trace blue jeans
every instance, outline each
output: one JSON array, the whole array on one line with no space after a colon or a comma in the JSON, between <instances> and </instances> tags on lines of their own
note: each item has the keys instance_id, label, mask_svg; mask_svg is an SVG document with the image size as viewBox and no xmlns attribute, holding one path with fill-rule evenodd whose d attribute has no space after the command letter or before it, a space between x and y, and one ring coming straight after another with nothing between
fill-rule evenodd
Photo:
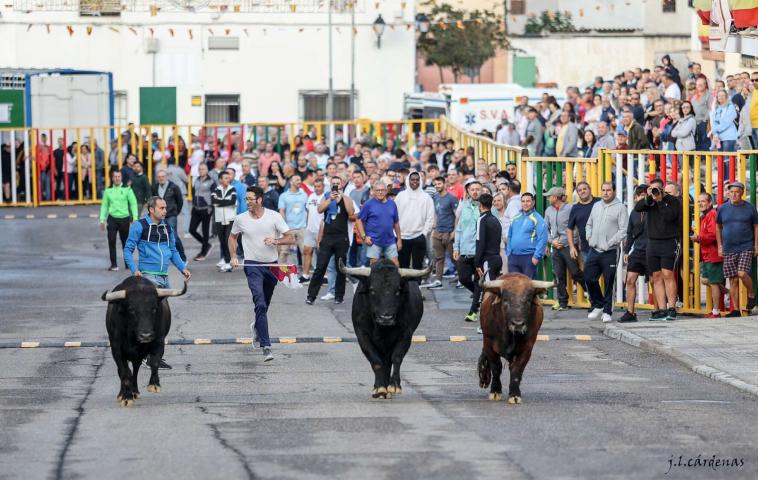
<instances>
[{"instance_id":1,"label":"blue jeans","mask_svg":"<svg viewBox=\"0 0 758 480\"><path fill-rule=\"evenodd\" d=\"M370 259L379 259L383 254L385 258L389 259L398 257L397 245L395 243L385 246L381 246L374 244L367 247L367 257Z\"/></svg>"},{"instance_id":2,"label":"blue jeans","mask_svg":"<svg viewBox=\"0 0 758 480\"><path fill-rule=\"evenodd\" d=\"M41 171L40 174L40 179L42 194L42 200L51 200L51 176L49 171Z\"/></svg>"},{"instance_id":3,"label":"blue jeans","mask_svg":"<svg viewBox=\"0 0 758 480\"><path fill-rule=\"evenodd\" d=\"M753 128L752 130L751 137L752 145L752 149L758 149L758 128Z\"/></svg>"},{"instance_id":4,"label":"blue jeans","mask_svg":"<svg viewBox=\"0 0 758 480\"><path fill-rule=\"evenodd\" d=\"M253 297L255 319L253 324L253 328L257 333L261 348L271 346L269 335L267 312L277 283L277 279L268 267L250 266L245 266L244 271L246 275L249 288ZM258 262L245 261L248 264L253 264Z\"/></svg>"},{"instance_id":5,"label":"blue jeans","mask_svg":"<svg viewBox=\"0 0 758 480\"><path fill-rule=\"evenodd\" d=\"M508 265L509 273L521 273L532 279L534 279L536 272L536 266L532 262L533 255L518 255L512 254L508 256Z\"/></svg>"},{"instance_id":6,"label":"blue jeans","mask_svg":"<svg viewBox=\"0 0 758 480\"><path fill-rule=\"evenodd\" d=\"M720 151L723 152L735 152L736 150L736 141L734 140L722 140L721 142L721 146Z\"/></svg>"},{"instance_id":7,"label":"blue jeans","mask_svg":"<svg viewBox=\"0 0 758 480\"><path fill-rule=\"evenodd\" d=\"M336 279L337 275L336 264L336 257L333 257L327 268L328 292L336 296Z\"/></svg>"},{"instance_id":8,"label":"blue jeans","mask_svg":"<svg viewBox=\"0 0 758 480\"><path fill-rule=\"evenodd\" d=\"M150 281L155 284L156 288L170 288L169 279L168 275L156 275L147 273L143 273L142 276Z\"/></svg>"}]
</instances>

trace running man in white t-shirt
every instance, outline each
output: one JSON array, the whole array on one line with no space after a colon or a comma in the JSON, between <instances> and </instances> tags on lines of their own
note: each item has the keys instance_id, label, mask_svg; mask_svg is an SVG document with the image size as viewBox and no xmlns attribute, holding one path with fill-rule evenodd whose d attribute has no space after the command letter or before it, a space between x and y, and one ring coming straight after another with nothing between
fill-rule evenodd
<instances>
[{"instance_id":1,"label":"running man in white t-shirt","mask_svg":"<svg viewBox=\"0 0 758 480\"><path fill-rule=\"evenodd\" d=\"M231 265L234 269L240 265L236 256L238 235L243 234L242 243L244 254L244 269L254 303L255 321L251 326L254 340L259 339L266 361L273 360L269 335L267 313L277 281L269 266L257 266L256 264L272 265L278 263L278 246L295 244L295 238L280 213L263 208L264 193L260 187L252 186L247 188L246 195L247 212L241 213L235 218L229 238L229 246L231 254Z\"/></svg>"}]
</instances>

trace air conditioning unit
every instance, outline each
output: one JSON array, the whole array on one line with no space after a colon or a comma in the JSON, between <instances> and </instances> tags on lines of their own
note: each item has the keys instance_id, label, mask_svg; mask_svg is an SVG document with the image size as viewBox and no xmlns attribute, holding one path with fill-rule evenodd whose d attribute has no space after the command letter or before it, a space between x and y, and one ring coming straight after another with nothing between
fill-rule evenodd
<instances>
[{"instance_id":1,"label":"air conditioning unit","mask_svg":"<svg viewBox=\"0 0 758 480\"><path fill-rule=\"evenodd\" d=\"M150 37L152 38L146 38L145 41L145 49L146 53L150 53L154 54L159 52L160 46L159 39Z\"/></svg>"}]
</instances>

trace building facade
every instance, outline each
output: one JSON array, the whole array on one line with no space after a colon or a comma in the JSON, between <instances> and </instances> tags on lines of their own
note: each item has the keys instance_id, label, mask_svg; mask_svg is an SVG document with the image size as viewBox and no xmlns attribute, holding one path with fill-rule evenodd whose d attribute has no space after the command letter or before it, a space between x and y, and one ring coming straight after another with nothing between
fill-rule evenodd
<instances>
[{"instance_id":1,"label":"building facade","mask_svg":"<svg viewBox=\"0 0 758 480\"><path fill-rule=\"evenodd\" d=\"M304 0L274 2L238 1L225 5L190 0L158 1L125 0L93 1L52 1L14 0L1 7L0 37L4 44L0 52L0 69L87 70L112 73L116 124L141 123L144 118L175 118L175 122L185 124L213 123L313 121L326 119L326 97L329 86L329 2ZM351 82L354 77L354 114L355 118L401 119L404 94L413 90L415 70L415 2L387 0L381 2L332 0L331 8L334 108L333 119L349 119ZM386 24L379 44L374 24L380 14Z\"/></svg>"}]
</instances>

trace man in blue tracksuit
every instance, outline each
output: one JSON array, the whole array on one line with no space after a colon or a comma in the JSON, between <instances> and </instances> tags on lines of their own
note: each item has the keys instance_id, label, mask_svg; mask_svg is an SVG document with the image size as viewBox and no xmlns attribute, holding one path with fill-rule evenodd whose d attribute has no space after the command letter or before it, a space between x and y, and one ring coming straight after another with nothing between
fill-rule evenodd
<instances>
[{"instance_id":1,"label":"man in blue tracksuit","mask_svg":"<svg viewBox=\"0 0 758 480\"><path fill-rule=\"evenodd\" d=\"M191 274L176 248L174 231L165 221L167 210L165 200L154 195L147 203L148 215L131 225L128 238L124 250L124 258L127 266L135 276L141 276L153 282L157 288L170 288L168 277L168 269L169 263L173 263L182 273L187 281L191 278ZM134 263L134 249L139 251L139 266ZM160 368L172 368L161 359Z\"/></svg>"},{"instance_id":2,"label":"man in blue tracksuit","mask_svg":"<svg viewBox=\"0 0 758 480\"><path fill-rule=\"evenodd\" d=\"M508 257L508 267L510 273L521 273L534 278L539 261L545 256L548 236L547 226L542 216L534 210L534 197L531 193L527 192L521 195L521 211L514 218L510 226L506 246L506 253Z\"/></svg>"}]
</instances>

